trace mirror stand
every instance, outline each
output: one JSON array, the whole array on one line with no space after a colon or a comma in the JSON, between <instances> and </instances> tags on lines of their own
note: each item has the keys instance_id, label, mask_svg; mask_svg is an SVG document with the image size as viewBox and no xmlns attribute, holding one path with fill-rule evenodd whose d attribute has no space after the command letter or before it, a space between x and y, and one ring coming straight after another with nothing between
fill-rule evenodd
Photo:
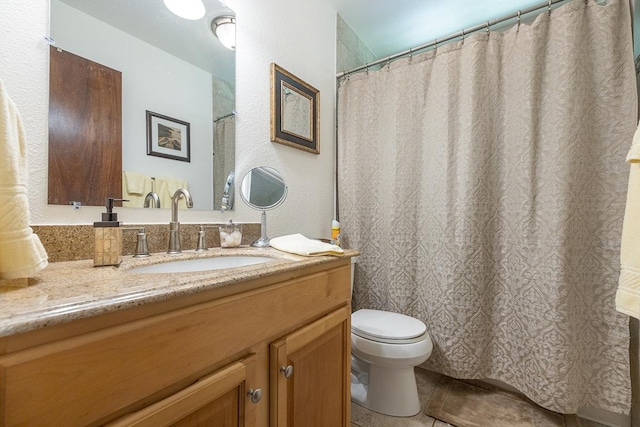
<instances>
[{"instance_id":1,"label":"mirror stand","mask_svg":"<svg viewBox=\"0 0 640 427\"><path fill-rule=\"evenodd\" d=\"M270 240L267 236L267 230L266 232L267 227L266 220L266 211L263 210L261 216L261 237L250 245L250 246L255 247L261 247L261 248L270 246L269 242Z\"/></svg>"},{"instance_id":2,"label":"mirror stand","mask_svg":"<svg viewBox=\"0 0 640 427\"><path fill-rule=\"evenodd\" d=\"M278 171L269 167L263 166L254 168L247 172L241 183L240 190L240 195L244 202L254 209L262 211L261 218L261 237L250 245L253 247L269 247L270 245L267 235L266 210L271 210L283 203L287 194L287 189L284 180Z\"/></svg>"}]
</instances>

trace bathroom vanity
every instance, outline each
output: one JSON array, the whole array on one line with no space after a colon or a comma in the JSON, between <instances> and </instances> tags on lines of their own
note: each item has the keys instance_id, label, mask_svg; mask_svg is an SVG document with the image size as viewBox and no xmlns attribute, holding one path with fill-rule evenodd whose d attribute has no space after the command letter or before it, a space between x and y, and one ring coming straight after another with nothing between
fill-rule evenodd
<instances>
[{"instance_id":1,"label":"bathroom vanity","mask_svg":"<svg viewBox=\"0 0 640 427\"><path fill-rule=\"evenodd\" d=\"M242 255L264 254L277 259L267 263L212 271L164 274L142 274L126 271L142 263L154 263L166 255L156 255L141 262L128 257L120 267L91 268L91 260L55 263L41 273L28 288L0 292L0 426L104 425L117 426L205 425L210 426L350 426L350 257L358 254L348 250L345 257L298 257L270 249L245 248L234 250ZM205 254L187 253L186 257L227 255L222 249Z\"/></svg>"}]
</instances>

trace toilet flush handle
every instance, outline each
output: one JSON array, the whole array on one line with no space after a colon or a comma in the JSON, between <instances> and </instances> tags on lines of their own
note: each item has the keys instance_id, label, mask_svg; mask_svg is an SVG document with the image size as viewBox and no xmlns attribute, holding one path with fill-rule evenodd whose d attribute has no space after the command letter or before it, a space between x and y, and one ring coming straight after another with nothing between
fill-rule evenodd
<instances>
[{"instance_id":1,"label":"toilet flush handle","mask_svg":"<svg viewBox=\"0 0 640 427\"><path fill-rule=\"evenodd\" d=\"M280 368L280 372L286 377L284 378L290 378L293 374L293 367L292 365L285 366L283 366Z\"/></svg>"}]
</instances>

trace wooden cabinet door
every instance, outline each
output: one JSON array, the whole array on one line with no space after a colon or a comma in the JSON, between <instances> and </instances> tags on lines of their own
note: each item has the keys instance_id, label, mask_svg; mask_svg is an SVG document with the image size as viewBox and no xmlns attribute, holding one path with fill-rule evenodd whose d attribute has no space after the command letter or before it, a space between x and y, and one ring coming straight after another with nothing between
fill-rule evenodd
<instances>
[{"instance_id":1,"label":"wooden cabinet door","mask_svg":"<svg viewBox=\"0 0 640 427\"><path fill-rule=\"evenodd\" d=\"M255 393L255 354L202 378L187 388L141 410L122 417L108 424L109 427L146 427L159 427L163 426L188 427L200 426L215 427L247 427L255 425L255 405L252 401L251 394L258 397Z\"/></svg>"},{"instance_id":2,"label":"wooden cabinet door","mask_svg":"<svg viewBox=\"0 0 640 427\"><path fill-rule=\"evenodd\" d=\"M337 310L314 322L271 344L270 354L271 425L279 427L348 427L350 423L350 311L348 306Z\"/></svg>"}]
</instances>

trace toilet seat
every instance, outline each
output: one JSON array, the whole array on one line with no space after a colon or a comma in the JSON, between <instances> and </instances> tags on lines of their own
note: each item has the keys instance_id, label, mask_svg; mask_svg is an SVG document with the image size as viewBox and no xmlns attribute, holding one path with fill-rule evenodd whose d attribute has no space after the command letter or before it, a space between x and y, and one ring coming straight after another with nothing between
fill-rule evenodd
<instances>
[{"instance_id":1,"label":"toilet seat","mask_svg":"<svg viewBox=\"0 0 640 427\"><path fill-rule=\"evenodd\" d=\"M362 309L353 313L351 317L351 332L359 337L373 341L391 344L406 344L415 343L424 340L428 337L426 325L418 319L402 314L378 310Z\"/></svg>"}]
</instances>

